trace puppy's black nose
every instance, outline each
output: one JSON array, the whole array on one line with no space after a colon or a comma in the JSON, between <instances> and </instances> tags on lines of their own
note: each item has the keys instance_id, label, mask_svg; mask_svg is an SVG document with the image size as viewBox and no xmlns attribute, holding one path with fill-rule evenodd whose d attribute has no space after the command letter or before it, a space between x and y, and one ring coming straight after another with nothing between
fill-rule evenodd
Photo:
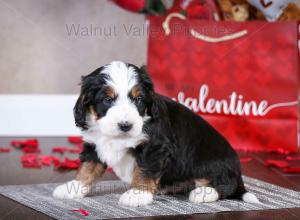
<instances>
[{"instance_id":1,"label":"puppy's black nose","mask_svg":"<svg viewBox=\"0 0 300 220\"><path fill-rule=\"evenodd\" d=\"M126 132L128 132L130 129L131 131L131 129L133 125L131 123L127 122L122 122L124 123L118 123L118 125L121 131Z\"/></svg>"}]
</instances>

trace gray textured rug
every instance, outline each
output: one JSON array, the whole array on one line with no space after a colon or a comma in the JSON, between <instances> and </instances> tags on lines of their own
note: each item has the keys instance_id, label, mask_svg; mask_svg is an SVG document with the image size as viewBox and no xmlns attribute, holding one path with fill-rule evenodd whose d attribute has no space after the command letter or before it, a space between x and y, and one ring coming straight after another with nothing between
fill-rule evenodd
<instances>
[{"instance_id":1,"label":"gray textured rug","mask_svg":"<svg viewBox=\"0 0 300 220\"><path fill-rule=\"evenodd\" d=\"M89 219L101 219L120 218L133 217L156 216L201 213L211 213L227 211L241 211L256 210L275 209L300 207L300 192L298 192L277 186L248 177L244 177L246 188L257 195L257 196L263 204L252 204L239 201L229 200L223 200L211 203L198 204L193 204L188 201L188 196L181 195L177 196L156 196L154 203L145 207L132 208L120 207L118 204L118 200L122 192L129 188L127 185L119 181L104 181L98 183L92 195L78 201L70 200L59 200L52 197L51 194L53 190L58 184L19 185L9 186L0 186L0 194L8 197L52 217L59 219L72 219L79 217ZM88 211L89 215L85 216L77 212L73 212L74 209L83 209Z\"/></svg>"}]
</instances>

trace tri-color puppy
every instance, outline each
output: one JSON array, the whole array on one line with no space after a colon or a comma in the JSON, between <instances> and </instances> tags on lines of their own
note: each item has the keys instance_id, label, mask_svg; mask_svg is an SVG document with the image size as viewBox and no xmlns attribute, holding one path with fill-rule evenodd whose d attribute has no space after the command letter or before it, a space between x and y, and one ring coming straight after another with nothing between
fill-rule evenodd
<instances>
[{"instance_id":1,"label":"tri-color puppy","mask_svg":"<svg viewBox=\"0 0 300 220\"><path fill-rule=\"evenodd\" d=\"M93 183L104 173L107 166L112 167L117 176L122 180L131 184L131 188L120 197L118 204L128 206L142 206L152 203L154 195L159 191L174 185L189 182L193 182L193 188L189 193L189 200L194 203L213 202L219 199L238 199L247 202L259 203L258 199L252 194L246 191L241 175L241 170L238 156L224 137L220 134L202 118L180 104L156 93L151 80L144 68L139 68L133 65L122 62L111 62L82 78L82 84L81 93L74 108L76 125L82 129L82 134L86 143L80 157L82 163L78 173L76 179L59 186L53 192L54 197L71 199L85 197L90 191Z\"/></svg>"}]
</instances>

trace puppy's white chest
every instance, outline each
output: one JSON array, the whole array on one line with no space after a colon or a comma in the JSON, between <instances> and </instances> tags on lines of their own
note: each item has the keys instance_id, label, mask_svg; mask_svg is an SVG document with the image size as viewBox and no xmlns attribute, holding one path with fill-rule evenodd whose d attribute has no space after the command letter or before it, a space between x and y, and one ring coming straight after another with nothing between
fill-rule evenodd
<instances>
[{"instance_id":1,"label":"puppy's white chest","mask_svg":"<svg viewBox=\"0 0 300 220\"><path fill-rule=\"evenodd\" d=\"M96 150L99 158L109 166L112 167L115 173L122 181L130 183L131 181L133 171L136 164L135 159L129 152L128 154L128 148L126 148L122 147L122 141L111 140L107 140L106 139L105 144L101 141L104 144L97 144L97 146Z\"/></svg>"}]
</instances>

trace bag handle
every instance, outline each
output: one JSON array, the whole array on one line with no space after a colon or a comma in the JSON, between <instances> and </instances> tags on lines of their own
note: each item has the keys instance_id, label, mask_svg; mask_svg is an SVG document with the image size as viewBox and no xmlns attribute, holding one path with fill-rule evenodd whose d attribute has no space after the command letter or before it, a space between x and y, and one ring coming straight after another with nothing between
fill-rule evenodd
<instances>
[{"instance_id":1,"label":"bag handle","mask_svg":"<svg viewBox=\"0 0 300 220\"><path fill-rule=\"evenodd\" d=\"M201 34L193 29L190 29L189 31L192 36L198 39L206 42L215 43L222 42L235 39L240 38L248 34L248 32L247 30L243 30L229 35L225 35L221 37L217 37L217 38ZM175 17L180 19L184 20L187 18L183 15L178 13L170 13L165 19L162 24L162 26L165 32L165 35L169 35L171 32L170 27L170 23L171 19Z\"/></svg>"},{"instance_id":2,"label":"bag handle","mask_svg":"<svg viewBox=\"0 0 300 220\"><path fill-rule=\"evenodd\" d=\"M186 18L185 16L179 13L170 13L165 19L162 24L162 26L165 32L165 35L169 35L171 33L170 28L170 20L175 17L179 18L183 20L187 19Z\"/></svg>"}]
</instances>

